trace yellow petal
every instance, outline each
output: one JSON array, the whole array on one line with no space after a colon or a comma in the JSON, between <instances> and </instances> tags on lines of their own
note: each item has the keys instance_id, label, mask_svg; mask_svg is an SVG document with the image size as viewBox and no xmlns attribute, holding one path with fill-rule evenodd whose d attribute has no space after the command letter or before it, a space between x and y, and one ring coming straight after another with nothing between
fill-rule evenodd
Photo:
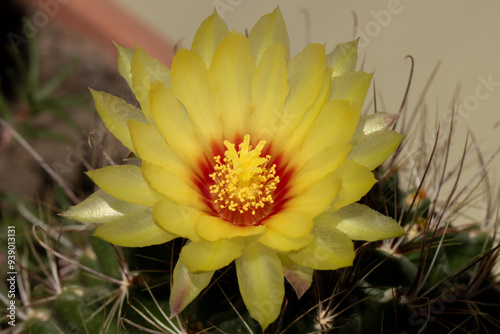
<instances>
[{"instance_id":1,"label":"yellow petal","mask_svg":"<svg viewBox=\"0 0 500 334\"><path fill-rule=\"evenodd\" d=\"M356 128L361 110L353 106L346 100L334 100L326 103L317 117L303 143L301 156L305 159L312 157L320 152L324 149L333 146L345 146L352 136Z\"/></svg>"},{"instance_id":2,"label":"yellow petal","mask_svg":"<svg viewBox=\"0 0 500 334\"><path fill-rule=\"evenodd\" d=\"M220 240L213 242L204 241L190 242L182 248L180 255L180 259L189 271L196 273L197 272L202 272L218 270L228 265L236 258L242 255L242 250L245 245L241 240L231 239L220 239Z\"/></svg>"},{"instance_id":3,"label":"yellow petal","mask_svg":"<svg viewBox=\"0 0 500 334\"><path fill-rule=\"evenodd\" d=\"M286 255L282 254L278 254L283 266L284 275L287 280L294 289L299 299L303 296L304 293L308 290L312 283L314 270L311 268L301 266L295 263Z\"/></svg>"},{"instance_id":4,"label":"yellow petal","mask_svg":"<svg viewBox=\"0 0 500 334\"><path fill-rule=\"evenodd\" d=\"M126 81L130 89L133 90L132 81L131 66L131 62L133 55L135 51L131 49L120 46L115 43L115 47L117 48L118 56L118 71L120 74Z\"/></svg>"},{"instance_id":5,"label":"yellow petal","mask_svg":"<svg viewBox=\"0 0 500 334\"><path fill-rule=\"evenodd\" d=\"M332 213L324 213L316 218L314 222L321 222L321 224L330 224L346 234L350 239L354 240L377 241L401 236L405 234L404 230L396 221L391 218L381 214L365 205L354 203Z\"/></svg>"},{"instance_id":6,"label":"yellow petal","mask_svg":"<svg viewBox=\"0 0 500 334\"><path fill-rule=\"evenodd\" d=\"M347 235L329 224L323 224L315 222L315 226L313 232L316 236L316 238L310 245L295 253L288 253L291 260L302 266L320 270L333 270L344 267L351 266L355 257L354 245Z\"/></svg>"},{"instance_id":7,"label":"yellow petal","mask_svg":"<svg viewBox=\"0 0 500 334\"><path fill-rule=\"evenodd\" d=\"M104 240L119 246L128 247L143 247L153 245L162 244L178 237L163 230L156 225L153 220L151 207L146 209L135 211L113 220L97 228L93 235Z\"/></svg>"},{"instance_id":8,"label":"yellow petal","mask_svg":"<svg viewBox=\"0 0 500 334\"><path fill-rule=\"evenodd\" d=\"M191 50L200 55L204 62L207 68L210 68L211 62L216 49L229 32L226 24L214 9L212 14L203 21L195 35L191 48Z\"/></svg>"},{"instance_id":9,"label":"yellow petal","mask_svg":"<svg viewBox=\"0 0 500 334\"><path fill-rule=\"evenodd\" d=\"M219 95L214 81L210 76L201 57L193 51L181 49L176 54L173 60L171 71L172 80L171 81L173 92L186 109L194 126L197 133L202 141L209 143L215 142L222 143L222 123L221 119Z\"/></svg>"},{"instance_id":10,"label":"yellow petal","mask_svg":"<svg viewBox=\"0 0 500 334\"><path fill-rule=\"evenodd\" d=\"M342 187L339 193L328 209L329 212L333 212L347 205L357 201L369 191L377 181L371 171L367 168L347 158L335 173L341 179Z\"/></svg>"},{"instance_id":11,"label":"yellow petal","mask_svg":"<svg viewBox=\"0 0 500 334\"><path fill-rule=\"evenodd\" d=\"M356 108L362 108L371 80L373 75L362 71L358 72L348 72L333 78L330 90L329 100L342 99L349 100Z\"/></svg>"},{"instance_id":12,"label":"yellow petal","mask_svg":"<svg viewBox=\"0 0 500 334\"><path fill-rule=\"evenodd\" d=\"M285 22L278 6L272 13L262 16L252 29L249 34L248 38L252 47L252 54L257 64L258 64L262 56L269 46L277 42L278 42L284 47L286 60L290 59L289 38Z\"/></svg>"},{"instance_id":13,"label":"yellow petal","mask_svg":"<svg viewBox=\"0 0 500 334\"><path fill-rule=\"evenodd\" d=\"M332 76L338 76L347 72L351 72L355 70L357 59L357 50L359 38L351 42L338 44L331 53L327 55L326 60L327 66L333 68Z\"/></svg>"},{"instance_id":14,"label":"yellow petal","mask_svg":"<svg viewBox=\"0 0 500 334\"><path fill-rule=\"evenodd\" d=\"M309 234L297 238L289 237L276 231L272 229L268 229L264 235L257 241L260 243L270 248L278 251L285 252L296 251L304 248L309 245L314 241L315 235Z\"/></svg>"},{"instance_id":15,"label":"yellow petal","mask_svg":"<svg viewBox=\"0 0 500 334\"><path fill-rule=\"evenodd\" d=\"M237 237L243 237L261 234L266 231L266 226L237 226L218 217L206 215L200 218L196 223L195 228L196 233L203 239L209 241L217 241L223 238L231 239Z\"/></svg>"},{"instance_id":16,"label":"yellow petal","mask_svg":"<svg viewBox=\"0 0 500 334\"><path fill-rule=\"evenodd\" d=\"M199 209L201 209L205 207L200 199L200 195L189 181L184 180L183 178L176 174L159 165L145 161L142 162L142 171L144 178L152 189L165 196L181 204L193 206Z\"/></svg>"},{"instance_id":17,"label":"yellow petal","mask_svg":"<svg viewBox=\"0 0 500 334\"><path fill-rule=\"evenodd\" d=\"M172 92L163 82L156 82L151 86L150 95L150 106L153 118L158 128L170 147L174 150L177 155L190 166L197 166L203 156L201 145L196 135L188 114ZM205 150L209 147L205 145Z\"/></svg>"},{"instance_id":18,"label":"yellow petal","mask_svg":"<svg viewBox=\"0 0 500 334\"><path fill-rule=\"evenodd\" d=\"M283 112L285 100L288 94L289 90L287 79L287 73L285 55L285 50L282 44L278 43L274 43L265 51L257 67L251 86L252 91L253 107L249 122L251 133L256 134L259 139L271 142L278 127Z\"/></svg>"},{"instance_id":19,"label":"yellow petal","mask_svg":"<svg viewBox=\"0 0 500 334\"><path fill-rule=\"evenodd\" d=\"M330 91L331 75L332 70L328 68L325 72L323 82L320 90L314 102L305 113L299 123L293 130L289 128L289 132L285 136L285 143L283 149L284 153L292 156L300 161L307 160L310 155L309 153L304 157L300 156L302 152L299 152L305 139L309 133L312 125L316 119L319 113L322 109Z\"/></svg>"},{"instance_id":20,"label":"yellow petal","mask_svg":"<svg viewBox=\"0 0 500 334\"><path fill-rule=\"evenodd\" d=\"M134 119L140 122L147 122L141 110L127 103L123 100L110 94L89 89L94 99L97 110L106 127L116 138L122 142L122 144L135 154L136 153L130 135L128 127L128 121Z\"/></svg>"},{"instance_id":21,"label":"yellow petal","mask_svg":"<svg viewBox=\"0 0 500 334\"><path fill-rule=\"evenodd\" d=\"M301 121L303 115L314 102L317 98L323 84L326 65L325 60L324 45L316 44L309 44L307 47L291 59L287 66L287 76L290 89L289 94L285 102L284 112L280 120L280 126L278 127L276 137L285 141Z\"/></svg>"},{"instance_id":22,"label":"yellow petal","mask_svg":"<svg viewBox=\"0 0 500 334\"><path fill-rule=\"evenodd\" d=\"M196 273L192 273L183 265L182 261L178 260L173 272L173 284L170 293L169 302L171 313L171 318L177 315L197 297L201 292L204 289L208 286L215 271Z\"/></svg>"},{"instance_id":23,"label":"yellow petal","mask_svg":"<svg viewBox=\"0 0 500 334\"><path fill-rule=\"evenodd\" d=\"M247 133L248 118L252 102L251 89L252 78L255 72L255 63L252 57L251 52L250 44L245 36L240 33L230 32L220 44L215 53L212 60L209 72L216 84L219 93L224 98L221 99L222 117L224 132L224 138L230 141L234 141L234 135L242 136Z\"/></svg>"},{"instance_id":24,"label":"yellow petal","mask_svg":"<svg viewBox=\"0 0 500 334\"><path fill-rule=\"evenodd\" d=\"M104 192L103 190L99 189L86 199L75 206L72 206L62 213L61 216L84 223L93 223L100 224L105 223L129 213L146 209L146 206L138 205L122 201Z\"/></svg>"},{"instance_id":25,"label":"yellow petal","mask_svg":"<svg viewBox=\"0 0 500 334\"><path fill-rule=\"evenodd\" d=\"M140 167L133 165L121 165L119 166L110 166L90 171L86 173L98 187L110 195L121 200L132 203L151 207L162 197L149 186L144 179Z\"/></svg>"},{"instance_id":26,"label":"yellow petal","mask_svg":"<svg viewBox=\"0 0 500 334\"><path fill-rule=\"evenodd\" d=\"M335 171L345 160L350 150L350 145L338 147L339 146L330 147L319 152L305 163L304 167L298 170L291 181L294 187L294 191L301 192L301 190L309 187L318 182L329 174ZM294 159L291 164L300 165L300 160Z\"/></svg>"},{"instance_id":27,"label":"yellow petal","mask_svg":"<svg viewBox=\"0 0 500 334\"><path fill-rule=\"evenodd\" d=\"M183 162L171 149L166 142L162 135L155 126L131 120L129 123L131 137L137 152L141 160L153 163L161 166L171 173L178 177L182 178L185 182L189 182L192 174L190 167Z\"/></svg>"},{"instance_id":28,"label":"yellow petal","mask_svg":"<svg viewBox=\"0 0 500 334\"><path fill-rule=\"evenodd\" d=\"M335 173L331 173L323 179L304 191L298 193L294 193L294 188L291 189L291 194L292 198L287 202L286 207L287 210L305 214L309 217L313 218L323 212L329 205L341 189L341 180Z\"/></svg>"},{"instance_id":29,"label":"yellow petal","mask_svg":"<svg viewBox=\"0 0 500 334\"><path fill-rule=\"evenodd\" d=\"M313 227L313 220L306 215L294 212L286 211L272 216L265 221L265 226L269 229L271 229L276 232L283 235L294 238L302 237L310 233Z\"/></svg>"},{"instance_id":30,"label":"yellow petal","mask_svg":"<svg viewBox=\"0 0 500 334\"><path fill-rule=\"evenodd\" d=\"M192 207L180 204L168 199L162 199L154 206L153 213L153 218L157 225L170 233L195 241L200 240L194 229L197 221L206 214Z\"/></svg>"},{"instance_id":31,"label":"yellow petal","mask_svg":"<svg viewBox=\"0 0 500 334\"><path fill-rule=\"evenodd\" d=\"M283 269L280 260L275 252L262 245L256 244L244 250L243 256L236 259L236 266L239 289L245 305L249 312L251 317L258 321L264 331L279 315L284 296L284 284Z\"/></svg>"},{"instance_id":32,"label":"yellow petal","mask_svg":"<svg viewBox=\"0 0 500 334\"><path fill-rule=\"evenodd\" d=\"M158 59L150 57L143 48L137 47L131 61L132 84L134 93L141 106L142 112L149 123L153 123L149 103L149 93L151 84L157 81L161 81L168 86L170 83L170 70L162 63Z\"/></svg>"},{"instance_id":33,"label":"yellow petal","mask_svg":"<svg viewBox=\"0 0 500 334\"><path fill-rule=\"evenodd\" d=\"M349 154L348 158L358 163L367 167L371 170L373 170L388 158L398 146L405 136L402 135L392 130L390 131L381 131L375 132L362 136L357 140L352 143L352 149Z\"/></svg>"}]
</instances>

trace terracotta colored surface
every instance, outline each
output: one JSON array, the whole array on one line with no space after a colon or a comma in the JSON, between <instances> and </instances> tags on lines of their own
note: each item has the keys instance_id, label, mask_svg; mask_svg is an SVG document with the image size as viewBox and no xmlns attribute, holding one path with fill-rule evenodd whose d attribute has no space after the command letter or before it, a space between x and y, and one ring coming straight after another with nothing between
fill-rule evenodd
<instances>
[{"instance_id":1,"label":"terracotta colored surface","mask_svg":"<svg viewBox=\"0 0 500 334\"><path fill-rule=\"evenodd\" d=\"M31 7L32 13L30 19L36 25L44 22L43 18L56 19L62 21L70 27L77 30L95 40L114 56L116 52L112 41L124 46L132 48L137 44L147 50L150 55L157 58L170 67L173 56L173 47L165 38L142 23L133 15L112 2L105 0L17 0Z\"/></svg>"}]
</instances>

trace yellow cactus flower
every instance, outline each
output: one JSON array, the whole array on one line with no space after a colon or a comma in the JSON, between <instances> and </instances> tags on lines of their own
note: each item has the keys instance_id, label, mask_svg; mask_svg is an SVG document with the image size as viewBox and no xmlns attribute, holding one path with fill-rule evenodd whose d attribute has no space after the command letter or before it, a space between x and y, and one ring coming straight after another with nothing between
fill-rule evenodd
<instances>
[{"instance_id":1,"label":"yellow cactus flower","mask_svg":"<svg viewBox=\"0 0 500 334\"><path fill-rule=\"evenodd\" d=\"M288 280L300 297L311 285L313 270L332 270L352 265L355 254L352 240L375 241L404 235L404 231L396 222L356 202L367 193L376 181L371 171L385 160L401 142L402 136L388 129L396 116L383 113L359 117L372 75L356 71L357 42L342 44L325 56L325 45L310 44L294 57L289 56L289 39L281 12L278 8L260 19L247 36L229 29L216 11L203 22L195 36L191 49L181 49L176 53L170 70L139 47L134 50L118 47L120 74L124 77L140 104L141 110L114 96L92 90L97 110L110 131L140 159L140 164L106 167L86 173L100 189L83 202L65 212L65 216L82 222L99 224L94 235L117 245L128 247L140 247L164 243L179 237L187 239L174 270L170 302L172 315L178 314L209 284L214 272L235 261L239 287L248 312L264 329L278 317L284 296L284 277Z\"/></svg>"}]
</instances>

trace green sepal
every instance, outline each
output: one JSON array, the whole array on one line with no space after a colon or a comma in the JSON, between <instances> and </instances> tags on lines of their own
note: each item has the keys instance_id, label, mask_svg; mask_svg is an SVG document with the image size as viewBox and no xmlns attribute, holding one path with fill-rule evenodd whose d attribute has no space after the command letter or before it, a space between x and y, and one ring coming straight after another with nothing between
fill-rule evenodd
<instances>
[{"instance_id":1,"label":"green sepal","mask_svg":"<svg viewBox=\"0 0 500 334\"><path fill-rule=\"evenodd\" d=\"M173 317L180 313L187 306L200 294L200 292L208 286L215 271L195 273L190 272L183 264L181 260L179 259L174 269L173 276L173 284L171 289L170 300L171 317Z\"/></svg>"},{"instance_id":2,"label":"green sepal","mask_svg":"<svg viewBox=\"0 0 500 334\"><path fill-rule=\"evenodd\" d=\"M326 58L326 62L327 66L333 69L332 77L341 75L347 72L351 72L355 71L358 56L357 51L359 38L355 40L347 43L343 43L339 44L328 54Z\"/></svg>"}]
</instances>

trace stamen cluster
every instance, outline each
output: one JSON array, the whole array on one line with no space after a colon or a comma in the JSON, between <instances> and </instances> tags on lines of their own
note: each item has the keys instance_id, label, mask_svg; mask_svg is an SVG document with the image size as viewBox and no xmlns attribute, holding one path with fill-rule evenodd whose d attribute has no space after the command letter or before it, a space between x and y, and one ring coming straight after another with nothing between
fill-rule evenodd
<instances>
[{"instance_id":1,"label":"stamen cluster","mask_svg":"<svg viewBox=\"0 0 500 334\"><path fill-rule=\"evenodd\" d=\"M260 220L268 216L271 210L271 206L274 202L273 193L276 189L280 179L276 174L276 164L267 167L272 156L260 157L265 141L259 142L254 151L249 143L250 136L246 135L237 153L233 144L227 141L223 142L227 148L224 159L219 156L214 157L215 164L213 173L209 175L215 183L208 188L214 196L214 204L222 218L236 225L258 225Z\"/></svg>"}]
</instances>

